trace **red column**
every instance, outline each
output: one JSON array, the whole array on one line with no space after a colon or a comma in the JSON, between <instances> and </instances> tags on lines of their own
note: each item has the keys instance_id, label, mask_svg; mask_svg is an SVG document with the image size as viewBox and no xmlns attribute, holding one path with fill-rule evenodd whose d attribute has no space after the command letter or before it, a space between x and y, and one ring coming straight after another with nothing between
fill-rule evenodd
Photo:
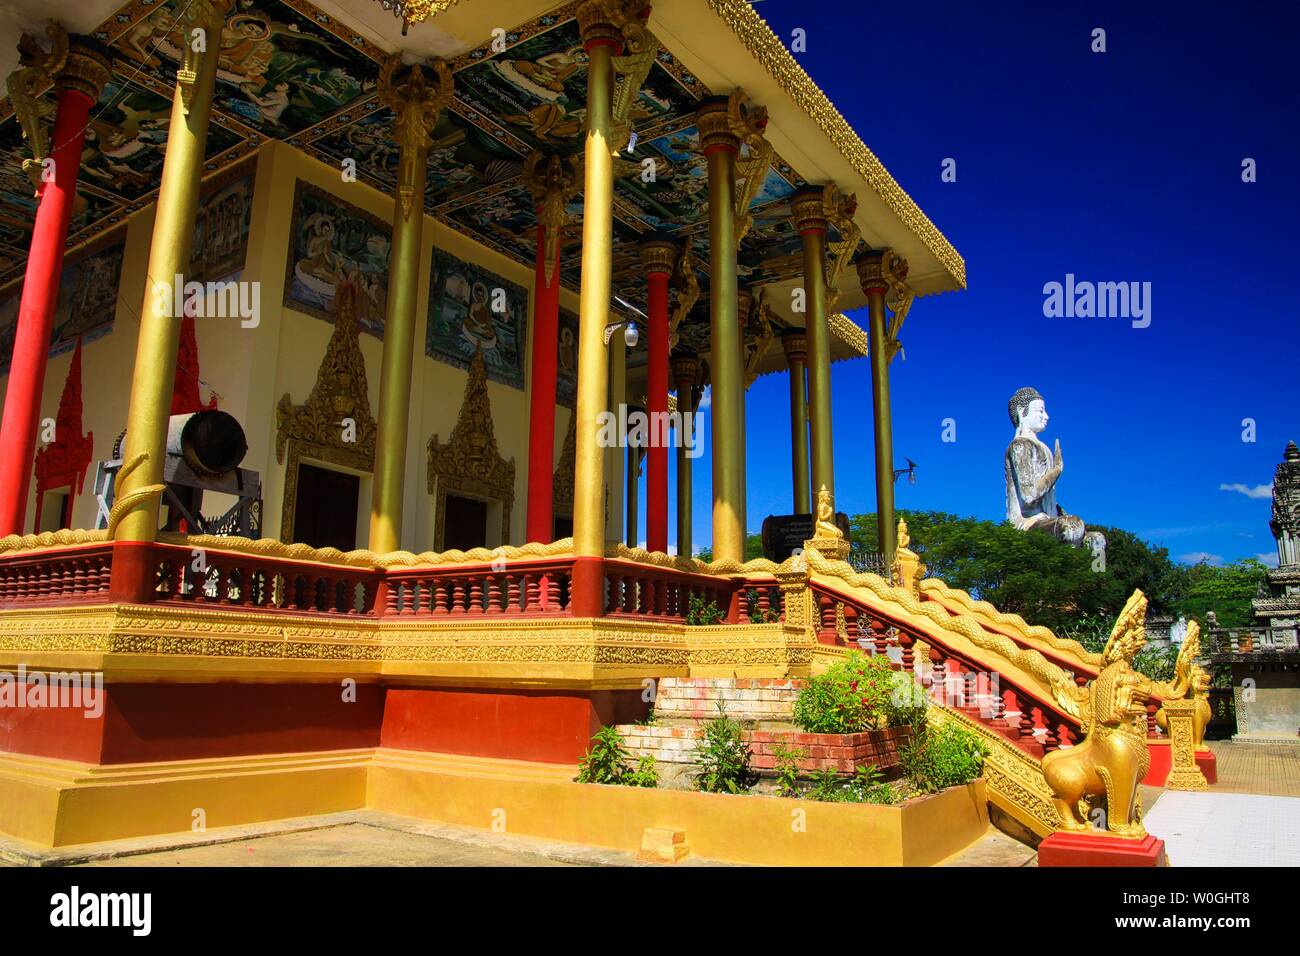
<instances>
[{"instance_id":1,"label":"red column","mask_svg":"<svg viewBox=\"0 0 1300 956\"><path fill-rule=\"evenodd\" d=\"M646 477L646 548L652 552L666 552L668 547L667 530L668 495L668 434L667 423L669 380L669 278L678 255L677 245L663 238L658 238L641 245L641 258L647 274L648 297L647 362L647 411L650 422Z\"/></svg>"},{"instance_id":2,"label":"red column","mask_svg":"<svg viewBox=\"0 0 1300 956\"><path fill-rule=\"evenodd\" d=\"M58 95L58 105L52 138L53 178L42 183L24 281L0 433L0 529L0 536L24 532L26 505L32 471L44 379L68 231L86 126L93 99L80 89L62 88Z\"/></svg>"},{"instance_id":3,"label":"red column","mask_svg":"<svg viewBox=\"0 0 1300 956\"><path fill-rule=\"evenodd\" d=\"M528 489L526 524L526 540L532 542L550 542L553 538L553 469L557 372L557 349L560 271L560 242L555 238L548 282L546 225L539 223L537 229L537 247L534 307L533 344L531 368L532 387L530 406Z\"/></svg>"}]
</instances>

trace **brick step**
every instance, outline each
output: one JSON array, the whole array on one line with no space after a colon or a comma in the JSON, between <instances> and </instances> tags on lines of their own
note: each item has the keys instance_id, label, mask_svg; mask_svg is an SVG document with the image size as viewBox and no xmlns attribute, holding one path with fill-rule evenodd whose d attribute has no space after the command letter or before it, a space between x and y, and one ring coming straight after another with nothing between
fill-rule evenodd
<instances>
[{"instance_id":1,"label":"brick step","mask_svg":"<svg viewBox=\"0 0 1300 956\"><path fill-rule=\"evenodd\" d=\"M700 720L716 717L721 713L738 720L770 720L788 723L795 700L808 682L796 679L698 678L661 678L658 683L655 702L655 715L663 720L676 718Z\"/></svg>"}]
</instances>

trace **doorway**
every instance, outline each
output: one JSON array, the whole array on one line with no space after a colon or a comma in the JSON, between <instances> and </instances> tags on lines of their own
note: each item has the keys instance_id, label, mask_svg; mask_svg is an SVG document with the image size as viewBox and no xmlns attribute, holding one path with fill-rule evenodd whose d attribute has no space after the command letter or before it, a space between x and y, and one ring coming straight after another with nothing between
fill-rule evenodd
<instances>
[{"instance_id":1,"label":"doorway","mask_svg":"<svg viewBox=\"0 0 1300 956\"><path fill-rule=\"evenodd\" d=\"M487 547L487 523L488 507L486 502L448 494L445 500L443 550L457 550L466 551L478 547Z\"/></svg>"},{"instance_id":2,"label":"doorway","mask_svg":"<svg viewBox=\"0 0 1300 956\"><path fill-rule=\"evenodd\" d=\"M298 467L297 491L293 533L294 541L304 543L316 548L333 547L345 552L355 550L360 480L358 476L302 463Z\"/></svg>"}]
</instances>

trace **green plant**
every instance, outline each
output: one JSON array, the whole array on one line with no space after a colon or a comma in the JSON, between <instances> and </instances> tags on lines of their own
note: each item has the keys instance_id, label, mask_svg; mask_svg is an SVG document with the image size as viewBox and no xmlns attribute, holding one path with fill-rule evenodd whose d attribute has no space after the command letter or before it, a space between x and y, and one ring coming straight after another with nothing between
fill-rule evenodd
<instances>
[{"instance_id":1,"label":"green plant","mask_svg":"<svg viewBox=\"0 0 1300 956\"><path fill-rule=\"evenodd\" d=\"M873 765L864 765L855 769L851 776L846 777L829 768L820 771L813 775L813 785L807 796L811 799L822 802L863 803L886 805L897 803L899 795L891 785L883 780L881 771Z\"/></svg>"},{"instance_id":2,"label":"green plant","mask_svg":"<svg viewBox=\"0 0 1300 956\"><path fill-rule=\"evenodd\" d=\"M702 737L695 750L695 761L699 768L696 772L696 786L702 791L720 793L745 793L752 787L757 777L750 765L752 754L743 737L743 730L740 723L724 715L704 722Z\"/></svg>"},{"instance_id":3,"label":"green plant","mask_svg":"<svg viewBox=\"0 0 1300 956\"><path fill-rule=\"evenodd\" d=\"M858 652L851 652L821 675L812 678L796 700L793 710L793 721L799 728L812 733L853 733L911 723L924 708L924 697L910 674L895 672L889 659L880 655L869 657Z\"/></svg>"},{"instance_id":4,"label":"green plant","mask_svg":"<svg viewBox=\"0 0 1300 956\"><path fill-rule=\"evenodd\" d=\"M770 607L765 611L759 605L759 595L756 589L748 589L744 593L742 598L745 602L750 622L757 624L776 623L780 622L780 611L774 607Z\"/></svg>"},{"instance_id":5,"label":"green plant","mask_svg":"<svg viewBox=\"0 0 1300 956\"><path fill-rule=\"evenodd\" d=\"M592 744L588 751L579 761L579 771L575 781L581 783L591 783L645 787L657 787L657 775L654 757L648 754L641 757L634 769L631 765L632 758L625 748L621 737L614 726L603 727L592 738Z\"/></svg>"},{"instance_id":6,"label":"green plant","mask_svg":"<svg viewBox=\"0 0 1300 956\"><path fill-rule=\"evenodd\" d=\"M949 787L966 784L980 776L984 760L989 754L988 747L978 734L952 721L948 721L937 726L927 725L900 751L900 767L921 793L935 793Z\"/></svg>"},{"instance_id":7,"label":"green plant","mask_svg":"<svg viewBox=\"0 0 1300 956\"><path fill-rule=\"evenodd\" d=\"M626 785L636 787L653 788L658 785L657 765L654 756L650 754L644 754L638 761L637 765L634 769L627 771L623 778L620 782Z\"/></svg>"},{"instance_id":8,"label":"green plant","mask_svg":"<svg viewBox=\"0 0 1300 956\"><path fill-rule=\"evenodd\" d=\"M798 784L799 770L798 762L807 756L806 751L798 747L788 748L783 745L777 745L773 752L776 759L775 771L776 783L776 788L778 795L786 797L797 797L802 790Z\"/></svg>"},{"instance_id":9,"label":"green plant","mask_svg":"<svg viewBox=\"0 0 1300 956\"><path fill-rule=\"evenodd\" d=\"M723 622L725 614L712 599L707 599L700 595L692 594L689 598L688 612L686 618L686 624L696 626L714 625Z\"/></svg>"}]
</instances>

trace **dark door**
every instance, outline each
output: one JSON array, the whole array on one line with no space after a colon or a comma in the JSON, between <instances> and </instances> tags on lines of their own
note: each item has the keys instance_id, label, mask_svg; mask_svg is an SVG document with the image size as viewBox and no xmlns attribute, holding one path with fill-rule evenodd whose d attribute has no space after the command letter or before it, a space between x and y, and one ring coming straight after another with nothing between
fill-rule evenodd
<instances>
[{"instance_id":1,"label":"dark door","mask_svg":"<svg viewBox=\"0 0 1300 956\"><path fill-rule=\"evenodd\" d=\"M294 541L308 544L314 547L333 547L345 552L355 550L359 489L359 480L357 476L305 464L299 464L296 506L294 521Z\"/></svg>"},{"instance_id":2,"label":"dark door","mask_svg":"<svg viewBox=\"0 0 1300 956\"><path fill-rule=\"evenodd\" d=\"M572 537L573 531L573 523L572 518L560 515L555 515L553 521L554 526L553 535L553 540L560 540L566 538Z\"/></svg>"},{"instance_id":3,"label":"dark door","mask_svg":"<svg viewBox=\"0 0 1300 956\"><path fill-rule=\"evenodd\" d=\"M486 547L487 503L453 495L447 495L445 505L443 550L457 550L466 551L476 547Z\"/></svg>"}]
</instances>

